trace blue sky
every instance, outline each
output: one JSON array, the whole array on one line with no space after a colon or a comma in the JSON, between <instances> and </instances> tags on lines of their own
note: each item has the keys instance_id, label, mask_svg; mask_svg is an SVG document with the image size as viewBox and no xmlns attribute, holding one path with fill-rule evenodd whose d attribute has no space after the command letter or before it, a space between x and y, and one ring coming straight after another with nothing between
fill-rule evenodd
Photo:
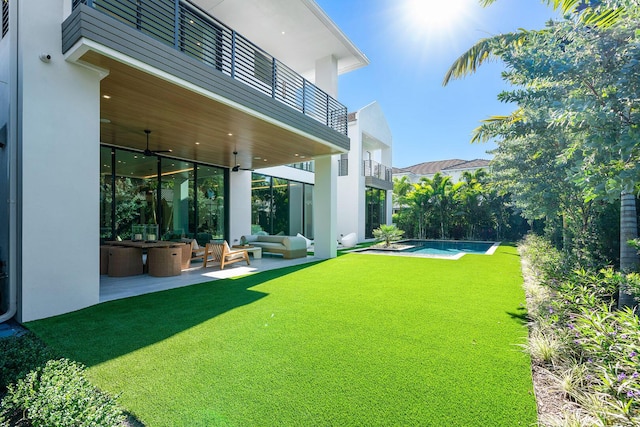
<instances>
[{"instance_id":1,"label":"blue sky","mask_svg":"<svg viewBox=\"0 0 640 427\"><path fill-rule=\"evenodd\" d=\"M498 93L508 87L501 79L502 64L498 62L484 64L476 73L442 87L443 77L453 61L480 39L497 34L523 29L541 29L550 18L558 18L558 14L539 0L498 0L491 7L481 8L476 0L315 0L344 32L369 58L370 65L340 77L338 98L352 112L374 101L378 101L387 118L393 137L393 167L404 167L423 162L458 158L468 160L479 158L491 159L486 151L495 147L494 143L474 144L469 143L472 130L487 116L510 113L516 107L496 101Z\"/></svg>"}]
</instances>

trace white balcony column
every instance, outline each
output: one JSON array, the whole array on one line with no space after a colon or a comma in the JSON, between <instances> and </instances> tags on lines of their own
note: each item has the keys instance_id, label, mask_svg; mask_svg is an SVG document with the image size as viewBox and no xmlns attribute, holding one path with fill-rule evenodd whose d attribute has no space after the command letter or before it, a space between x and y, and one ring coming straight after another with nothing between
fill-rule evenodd
<instances>
[{"instance_id":1,"label":"white balcony column","mask_svg":"<svg viewBox=\"0 0 640 427\"><path fill-rule=\"evenodd\" d=\"M337 245L337 160L332 156L315 157L315 179L313 208L314 226L315 256L322 259L327 259L336 257Z\"/></svg>"},{"instance_id":2,"label":"white balcony column","mask_svg":"<svg viewBox=\"0 0 640 427\"><path fill-rule=\"evenodd\" d=\"M332 55L316 60L315 71L315 85L324 91L332 97L337 99L338 91L338 64L337 59Z\"/></svg>"},{"instance_id":3,"label":"white balcony column","mask_svg":"<svg viewBox=\"0 0 640 427\"><path fill-rule=\"evenodd\" d=\"M251 177L252 175L250 171L229 172L230 187L229 216L230 220L229 231L229 245L238 244L241 236L251 234Z\"/></svg>"}]
</instances>

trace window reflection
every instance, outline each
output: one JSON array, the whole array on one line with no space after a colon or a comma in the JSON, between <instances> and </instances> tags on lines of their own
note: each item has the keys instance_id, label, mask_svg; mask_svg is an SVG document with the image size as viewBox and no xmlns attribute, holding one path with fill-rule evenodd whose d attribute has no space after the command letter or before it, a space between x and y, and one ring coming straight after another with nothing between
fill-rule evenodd
<instances>
[{"instance_id":1,"label":"window reflection","mask_svg":"<svg viewBox=\"0 0 640 427\"><path fill-rule=\"evenodd\" d=\"M225 239L225 225L224 170L217 167L198 164L164 157L146 156L140 153L103 146L100 151L100 240L131 239L133 226L149 224L158 225L161 238L165 240L173 240L183 237L197 238L199 243L206 244L210 239Z\"/></svg>"}]
</instances>

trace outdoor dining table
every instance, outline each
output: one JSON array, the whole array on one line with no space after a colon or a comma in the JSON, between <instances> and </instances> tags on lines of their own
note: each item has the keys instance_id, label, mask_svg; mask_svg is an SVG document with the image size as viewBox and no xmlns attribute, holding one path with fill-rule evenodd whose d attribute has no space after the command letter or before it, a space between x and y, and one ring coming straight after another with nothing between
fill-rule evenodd
<instances>
[{"instance_id":1,"label":"outdoor dining table","mask_svg":"<svg viewBox=\"0 0 640 427\"><path fill-rule=\"evenodd\" d=\"M179 246L184 243L179 242L159 241L145 241L125 240L120 241L110 241L106 242L108 245L132 247L144 249L163 247Z\"/></svg>"},{"instance_id":2,"label":"outdoor dining table","mask_svg":"<svg viewBox=\"0 0 640 427\"><path fill-rule=\"evenodd\" d=\"M153 254L155 261L151 262L151 254L147 255L143 255L142 251L147 252L151 249L158 248L164 248L168 251L172 248L183 247L186 243L181 242L163 241L146 241L124 240L120 241L112 241L106 242L106 245L139 249L141 257L139 262L143 263L141 273L148 273L155 276L180 275L182 260L180 256L176 257L171 257L172 254L162 254L157 252ZM123 275L129 275L126 271Z\"/></svg>"}]
</instances>

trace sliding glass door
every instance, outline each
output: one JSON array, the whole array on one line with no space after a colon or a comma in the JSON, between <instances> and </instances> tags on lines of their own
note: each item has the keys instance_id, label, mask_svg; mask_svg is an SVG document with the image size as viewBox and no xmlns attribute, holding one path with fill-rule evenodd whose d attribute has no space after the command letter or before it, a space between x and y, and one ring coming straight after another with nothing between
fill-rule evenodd
<instances>
[{"instance_id":1,"label":"sliding glass door","mask_svg":"<svg viewBox=\"0 0 640 427\"><path fill-rule=\"evenodd\" d=\"M160 237L165 240L183 237L193 237L206 244L211 239L225 239L226 224L225 207L225 176L224 169L208 165L156 156L145 156L141 153L103 146L100 153L100 240L131 239L134 226L151 224L158 226Z\"/></svg>"}]
</instances>

